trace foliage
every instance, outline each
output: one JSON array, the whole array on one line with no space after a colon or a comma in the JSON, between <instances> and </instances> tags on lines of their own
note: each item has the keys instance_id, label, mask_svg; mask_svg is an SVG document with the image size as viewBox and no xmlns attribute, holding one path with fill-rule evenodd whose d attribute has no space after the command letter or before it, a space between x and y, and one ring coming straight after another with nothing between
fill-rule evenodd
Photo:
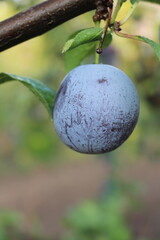
<instances>
[{"instance_id":1,"label":"foliage","mask_svg":"<svg viewBox=\"0 0 160 240\"><path fill-rule=\"evenodd\" d=\"M42 235L40 237L40 232L35 234L31 232L30 234L26 233L24 229L23 222L23 218L21 214L17 212L14 211L0 210L0 240L7 240L11 239L14 240L29 240L27 239L34 240L47 240L47 238L43 238Z\"/></svg>"},{"instance_id":2,"label":"foliage","mask_svg":"<svg viewBox=\"0 0 160 240\"><path fill-rule=\"evenodd\" d=\"M97 41L93 42L95 41L92 42L92 34L89 38L91 42L87 43L86 44L86 40L83 38L82 38L80 43L77 43L77 47L73 48L70 48L66 49L65 56L65 65L68 72L74 68L78 66L83 63L84 60L91 55L92 55L95 53L95 49L97 44ZM108 33L105 40L103 48L105 49L106 48L111 44L112 40L112 35L109 33ZM75 35L74 41L76 41L76 37ZM64 47L65 47L68 42L69 41L67 41ZM101 31L102 33L102 30ZM99 32L100 34L100 31Z\"/></svg>"},{"instance_id":3,"label":"foliage","mask_svg":"<svg viewBox=\"0 0 160 240\"><path fill-rule=\"evenodd\" d=\"M65 44L63 49L62 52L63 53L67 52L67 51L75 48L83 44L90 43L101 39L101 36L103 32L102 28L96 27L93 28L85 29L77 32L73 34Z\"/></svg>"},{"instance_id":4,"label":"foliage","mask_svg":"<svg viewBox=\"0 0 160 240\"><path fill-rule=\"evenodd\" d=\"M56 94L52 89L48 87L43 83L39 81L27 78L14 75L13 74L1 73L0 76L0 84L3 83L11 81L18 81L22 83L32 91L39 99L44 105L46 108L50 116L51 118L52 116L53 107L54 103L54 99Z\"/></svg>"},{"instance_id":5,"label":"foliage","mask_svg":"<svg viewBox=\"0 0 160 240\"><path fill-rule=\"evenodd\" d=\"M159 59L160 61L160 44L156 43L153 41L145 37L139 36L137 36L137 40L144 41L144 42L149 44L153 49L155 52L155 53Z\"/></svg>"},{"instance_id":6,"label":"foliage","mask_svg":"<svg viewBox=\"0 0 160 240\"><path fill-rule=\"evenodd\" d=\"M115 192L107 196L104 200L95 202L91 201L88 201L82 204L81 206L70 212L69 216L66 220L66 224L70 230L70 233L68 237L64 237L64 240L73 240L71 239L78 240L108 240L106 239L113 240L131 240L131 232L126 223L124 219L124 198L120 193Z\"/></svg>"},{"instance_id":7,"label":"foliage","mask_svg":"<svg viewBox=\"0 0 160 240\"><path fill-rule=\"evenodd\" d=\"M11 238L11 239L15 239L15 236L17 239L18 233L19 232L20 232L22 227L21 224L21 217L18 213L9 211L2 211L1 209L0 214L0 240L7 240Z\"/></svg>"},{"instance_id":8,"label":"foliage","mask_svg":"<svg viewBox=\"0 0 160 240\"><path fill-rule=\"evenodd\" d=\"M145 37L139 36L134 36L126 34L116 32L117 35L121 37L128 38L141 41L150 45L154 51L160 61L160 44L153 41Z\"/></svg>"},{"instance_id":9,"label":"foliage","mask_svg":"<svg viewBox=\"0 0 160 240\"><path fill-rule=\"evenodd\" d=\"M123 181L119 178L117 173L119 168L116 162L112 162L112 173L109 178L104 185L103 192L99 199L95 201L91 200L86 201L79 206L72 209L70 211L64 222L68 230L68 235L64 236L63 240L100 240L140 240L137 238L135 239L131 229L127 220L127 211L133 207L136 203L136 196L139 190L135 184L131 182L127 183Z\"/></svg>"},{"instance_id":10,"label":"foliage","mask_svg":"<svg viewBox=\"0 0 160 240\"><path fill-rule=\"evenodd\" d=\"M141 1L146 1L151 3L155 3L159 4L160 3L159 0L143 0Z\"/></svg>"}]
</instances>

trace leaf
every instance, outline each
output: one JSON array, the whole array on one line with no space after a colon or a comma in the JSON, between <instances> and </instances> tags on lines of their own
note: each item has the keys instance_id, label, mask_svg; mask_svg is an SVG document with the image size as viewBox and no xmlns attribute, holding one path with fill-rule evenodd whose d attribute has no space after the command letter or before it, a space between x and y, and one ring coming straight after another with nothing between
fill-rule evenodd
<instances>
[{"instance_id":1,"label":"leaf","mask_svg":"<svg viewBox=\"0 0 160 240\"><path fill-rule=\"evenodd\" d=\"M138 1L136 0L130 0L130 1L132 5L136 2Z\"/></svg>"},{"instance_id":2,"label":"leaf","mask_svg":"<svg viewBox=\"0 0 160 240\"><path fill-rule=\"evenodd\" d=\"M112 40L112 34L110 33L108 33L105 38L103 45L103 49L107 47L111 44Z\"/></svg>"},{"instance_id":3,"label":"leaf","mask_svg":"<svg viewBox=\"0 0 160 240\"><path fill-rule=\"evenodd\" d=\"M68 72L77 66L81 64L81 63L86 57L91 55L92 53L93 55L96 47L96 43L88 43L86 44L81 45L75 49L73 49L65 53L65 62L66 68Z\"/></svg>"},{"instance_id":4,"label":"leaf","mask_svg":"<svg viewBox=\"0 0 160 240\"><path fill-rule=\"evenodd\" d=\"M92 42L90 43L84 44L79 46L76 48L66 52L65 55L65 64L67 71L69 71L81 64L83 60L87 57L88 57L93 54L95 54L96 46L97 42ZM110 44L112 40L112 35L109 33L108 33L105 38L105 40L103 45L103 49L110 45Z\"/></svg>"},{"instance_id":5,"label":"leaf","mask_svg":"<svg viewBox=\"0 0 160 240\"><path fill-rule=\"evenodd\" d=\"M130 39L137 40L144 42L150 45L154 51L160 61L160 44L155 42L154 41L142 36L132 35L124 33L117 31L115 31L116 35L120 36L121 37Z\"/></svg>"},{"instance_id":6,"label":"leaf","mask_svg":"<svg viewBox=\"0 0 160 240\"><path fill-rule=\"evenodd\" d=\"M136 39L144 42L150 45L154 51L160 61L160 44L157 43L152 40L149 39L145 37L139 36L135 37L138 38Z\"/></svg>"},{"instance_id":7,"label":"leaf","mask_svg":"<svg viewBox=\"0 0 160 240\"><path fill-rule=\"evenodd\" d=\"M53 108L54 104L54 100L56 93L56 92L47 86L43 83L37 80L35 80L28 78L15 75L6 73L0 73L0 84L7 82L14 81L18 81L25 85L27 87L36 95L46 108L50 116L52 117Z\"/></svg>"},{"instance_id":8,"label":"leaf","mask_svg":"<svg viewBox=\"0 0 160 240\"><path fill-rule=\"evenodd\" d=\"M64 46L63 51L62 49L62 53L64 53L83 44L84 44L95 41L100 40L101 38L102 32L103 34L103 29L98 27L93 27L95 28L90 28L82 30L73 35L73 37L68 40Z\"/></svg>"},{"instance_id":9,"label":"leaf","mask_svg":"<svg viewBox=\"0 0 160 240\"><path fill-rule=\"evenodd\" d=\"M143 0L141 1L146 1L147 2L160 4L160 0Z\"/></svg>"}]
</instances>

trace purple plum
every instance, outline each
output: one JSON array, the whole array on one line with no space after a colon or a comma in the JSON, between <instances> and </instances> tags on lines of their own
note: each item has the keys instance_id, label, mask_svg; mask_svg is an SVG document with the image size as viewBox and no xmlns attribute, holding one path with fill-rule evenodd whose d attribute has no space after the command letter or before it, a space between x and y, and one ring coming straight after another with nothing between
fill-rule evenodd
<instances>
[{"instance_id":1,"label":"purple plum","mask_svg":"<svg viewBox=\"0 0 160 240\"><path fill-rule=\"evenodd\" d=\"M117 68L110 65L98 64L90 64L88 65L82 65L77 67L67 74L67 75L62 82L57 93L53 114L54 125L57 133L64 144L76 151L81 153L94 154L110 152L120 146L131 134L137 122L139 114L139 96L133 83L127 75Z\"/></svg>"}]
</instances>

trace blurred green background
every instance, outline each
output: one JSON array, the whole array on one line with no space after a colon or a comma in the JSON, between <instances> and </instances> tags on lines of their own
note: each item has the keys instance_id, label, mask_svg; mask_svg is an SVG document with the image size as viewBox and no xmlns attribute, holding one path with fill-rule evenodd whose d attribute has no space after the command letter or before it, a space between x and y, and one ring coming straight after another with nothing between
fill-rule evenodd
<instances>
[{"instance_id":1,"label":"blurred green background","mask_svg":"<svg viewBox=\"0 0 160 240\"><path fill-rule=\"evenodd\" d=\"M160 240L160 231L153 227L149 220L146 224L146 218L150 217L150 212L139 215L139 211L147 209L144 197L147 190L150 197L148 201L153 208L153 198L158 207L160 203L160 190L157 194L159 180L158 175L160 155L160 80L159 62L151 48L145 44L138 42L124 39L114 36L113 41L109 48L104 50L100 62L112 64L126 72L134 82L140 95L141 107L139 122L130 138L118 149L110 153L97 156L85 155L73 152L61 143L54 130L52 122L43 106L27 88L17 82L1 85L0 90L0 185L1 192L0 197L0 240L19 239L39 239L100 240ZM67 72L65 66L64 57L61 52L65 42L71 33L80 29L93 26L92 18L93 12L90 12L71 20L43 35L7 50L0 55L0 71L28 77L40 80L56 90ZM158 42L159 40L160 6L147 3L140 3L132 18L124 26L122 31L148 37ZM41 1L29 0L0 0L0 21L1 21L30 6ZM40 207L41 211L44 205L44 213L35 210L43 196L38 191L37 202L34 198L34 207L23 204L29 190L32 186L35 190L43 188L48 189L43 193L48 197ZM57 210L55 220L60 215L62 220L61 227L55 227L57 223L53 221L47 205L56 210L56 201L57 201L57 209L65 209L61 214ZM57 170L62 178L70 176L70 185L66 187L66 191L59 192L59 188L64 188L65 184L61 186L57 179ZM83 197L81 197L85 183L83 183L84 174L88 174L88 178L92 180ZM160 224L160 211L156 217L152 216L152 220ZM99 183L94 194L88 194L95 185ZM79 178L75 182L76 186L72 188L76 173ZM92 64L93 56L86 60ZM30 179L37 182L36 188ZM76 204L80 204L75 208L67 211ZM71 190L66 197L67 187ZM51 186L52 180L57 191ZM151 196L152 185L155 190ZM54 190L54 196L50 197L52 190ZM58 201L54 199L55 195L59 197ZM149 180L145 175L151 174ZM89 175L92 168L93 176ZM47 182L44 186L42 179ZM28 195L32 199L33 193ZM76 195L78 200L73 201ZM50 184L50 188L44 188ZM20 185L21 181L26 183ZM28 207L26 211L24 206Z\"/></svg>"}]
</instances>

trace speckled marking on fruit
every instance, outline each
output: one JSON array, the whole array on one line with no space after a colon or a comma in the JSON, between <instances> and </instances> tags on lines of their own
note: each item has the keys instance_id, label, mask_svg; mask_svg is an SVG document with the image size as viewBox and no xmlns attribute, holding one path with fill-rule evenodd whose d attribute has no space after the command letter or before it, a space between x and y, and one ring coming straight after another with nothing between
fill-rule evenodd
<instances>
[{"instance_id":1,"label":"speckled marking on fruit","mask_svg":"<svg viewBox=\"0 0 160 240\"><path fill-rule=\"evenodd\" d=\"M107 84L107 79L105 78L101 78L103 79L99 79L97 80L99 84L104 83L106 82Z\"/></svg>"}]
</instances>

